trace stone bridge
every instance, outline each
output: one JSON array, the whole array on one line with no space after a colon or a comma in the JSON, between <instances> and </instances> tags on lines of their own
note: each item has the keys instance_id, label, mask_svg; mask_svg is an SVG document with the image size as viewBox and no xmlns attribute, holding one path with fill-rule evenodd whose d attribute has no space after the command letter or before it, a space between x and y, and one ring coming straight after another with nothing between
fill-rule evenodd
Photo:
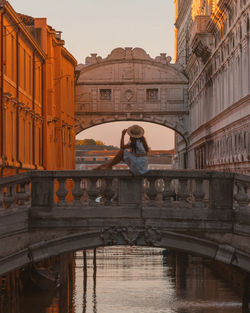
<instances>
[{"instance_id":1,"label":"stone bridge","mask_svg":"<svg viewBox=\"0 0 250 313\"><path fill-rule=\"evenodd\" d=\"M159 124L170 128L176 131L187 141L188 129L188 103L187 99L188 81L181 68L178 64L170 64L172 58L163 53L154 59L149 56L142 48L118 48L113 50L107 58L103 58L94 54L86 58L86 63L78 65L76 70L77 76L76 85L75 128L76 134L90 127L108 122L121 121L144 121Z\"/></svg>"},{"instance_id":2,"label":"stone bridge","mask_svg":"<svg viewBox=\"0 0 250 313\"><path fill-rule=\"evenodd\" d=\"M63 253L102 246L113 245L137 245L169 248L207 257L229 264L250 272L250 215L248 191L250 179L246 176L230 173L220 173L204 171L150 171L144 176L134 177L127 171L35 171L0 179L0 275L25 265L32 261L37 261Z\"/></svg>"}]
</instances>

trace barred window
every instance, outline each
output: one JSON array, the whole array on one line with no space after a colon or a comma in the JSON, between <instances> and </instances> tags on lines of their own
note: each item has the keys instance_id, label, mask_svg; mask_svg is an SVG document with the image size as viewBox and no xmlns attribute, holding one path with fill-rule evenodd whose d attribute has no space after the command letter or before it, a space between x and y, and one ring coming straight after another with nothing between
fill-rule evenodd
<instances>
[{"instance_id":1,"label":"barred window","mask_svg":"<svg viewBox=\"0 0 250 313\"><path fill-rule=\"evenodd\" d=\"M147 89L146 92L146 97L147 101L154 101L158 100L158 89Z\"/></svg>"},{"instance_id":2,"label":"barred window","mask_svg":"<svg viewBox=\"0 0 250 313\"><path fill-rule=\"evenodd\" d=\"M103 100L111 100L111 89L100 89L100 99Z\"/></svg>"}]
</instances>

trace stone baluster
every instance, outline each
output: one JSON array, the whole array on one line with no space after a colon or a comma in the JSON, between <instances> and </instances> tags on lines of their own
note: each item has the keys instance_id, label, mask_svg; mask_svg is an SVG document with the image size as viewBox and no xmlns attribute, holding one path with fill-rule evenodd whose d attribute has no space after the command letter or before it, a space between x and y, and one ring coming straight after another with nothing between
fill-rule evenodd
<instances>
[{"instance_id":1,"label":"stone baluster","mask_svg":"<svg viewBox=\"0 0 250 313\"><path fill-rule=\"evenodd\" d=\"M163 179L161 177L160 179L156 179L155 184L156 189L157 193L155 200L156 201L156 205L161 206L163 203L163 195L165 188L165 183Z\"/></svg>"},{"instance_id":2,"label":"stone baluster","mask_svg":"<svg viewBox=\"0 0 250 313\"><path fill-rule=\"evenodd\" d=\"M16 198L21 206L25 204L29 199L30 195L28 192L27 187L29 184L26 182L19 184L19 189L17 193L16 194Z\"/></svg>"},{"instance_id":3,"label":"stone baluster","mask_svg":"<svg viewBox=\"0 0 250 313\"><path fill-rule=\"evenodd\" d=\"M149 200L147 193L147 189L149 188L149 183L147 179L145 178L143 179L142 180L142 189L141 187L142 193L142 202L145 203Z\"/></svg>"},{"instance_id":4,"label":"stone baluster","mask_svg":"<svg viewBox=\"0 0 250 313\"><path fill-rule=\"evenodd\" d=\"M187 178L180 178L179 181L179 188L180 186L178 195L179 197L180 205L185 207L188 206L188 200L187 202L189 195L189 193L187 188L188 180Z\"/></svg>"},{"instance_id":5,"label":"stone baluster","mask_svg":"<svg viewBox=\"0 0 250 313\"><path fill-rule=\"evenodd\" d=\"M80 200L83 195L83 191L81 187L81 179L80 177L76 177L75 179L74 177L74 187L72 191L72 194L74 198L74 203L72 203L76 206L81 206L81 202Z\"/></svg>"},{"instance_id":6,"label":"stone baluster","mask_svg":"<svg viewBox=\"0 0 250 313\"><path fill-rule=\"evenodd\" d=\"M3 187L0 187L0 208L3 207L4 199L4 194Z\"/></svg>"},{"instance_id":7,"label":"stone baluster","mask_svg":"<svg viewBox=\"0 0 250 313\"><path fill-rule=\"evenodd\" d=\"M164 178L164 184L163 199L166 205L170 205L172 202L171 198L175 195L173 191L171 189L171 183L172 179L170 178Z\"/></svg>"},{"instance_id":8,"label":"stone baluster","mask_svg":"<svg viewBox=\"0 0 250 313\"><path fill-rule=\"evenodd\" d=\"M88 181L87 192L89 199L89 204L92 205L97 205L97 202L95 201L99 194L99 191L97 187L97 183L98 177L91 177L87 179L89 180Z\"/></svg>"},{"instance_id":9,"label":"stone baluster","mask_svg":"<svg viewBox=\"0 0 250 313\"><path fill-rule=\"evenodd\" d=\"M156 198L158 193L156 187L156 178L154 177L148 177L149 187L146 192L148 197L149 197L150 201L149 201L151 206L155 206L156 204Z\"/></svg>"},{"instance_id":10,"label":"stone baluster","mask_svg":"<svg viewBox=\"0 0 250 313\"><path fill-rule=\"evenodd\" d=\"M104 204L107 205L111 205L112 203L112 198L114 197L115 193L113 186L113 179L112 177L109 177L105 178L105 188L103 192L104 197L105 199Z\"/></svg>"},{"instance_id":11,"label":"stone baluster","mask_svg":"<svg viewBox=\"0 0 250 313\"><path fill-rule=\"evenodd\" d=\"M5 194L4 195L3 199L5 206L5 207L9 208L15 201L16 200L15 196L16 190L16 185L10 185L5 188L7 189Z\"/></svg>"},{"instance_id":12,"label":"stone baluster","mask_svg":"<svg viewBox=\"0 0 250 313\"><path fill-rule=\"evenodd\" d=\"M25 186L25 193L26 193L28 198L27 201L27 202L31 204L31 183L29 182L30 183L26 183Z\"/></svg>"},{"instance_id":13,"label":"stone baluster","mask_svg":"<svg viewBox=\"0 0 250 313\"><path fill-rule=\"evenodd\" d=\"M195 199L195 201L194 206L197 207L203 208L204 206L204 201L205 193L203 189L203 179L201 178L196 178L195 181L195 185L196 187L194 193L193 191L193 195Z\"/></svg>"},{"instance_id":14,"label":"stone baluster","mask_svg":"<svg viewBox=\"0 0 250 313\"><path fill-rule=\"evenodd\" d=\"M238 209L243 209L247 207L248 207L249 201L249 199L247 189L247 185L246 187L243 183L237 182L236 181L237 192L234 196L234 198L236 201L238 205Z\"/></svg>"},{"instance_id":15,"label":"stone baluster","mask_svg":"<svg viewBox=\"0 0 250 313\"><path fill-rule=\"evenodd\" d=\"M56 193L57 196L59 201L58 200L57 206L63 206L67 205L66 197L68 193L68 189L67 191L65 184L66 178L57 178L57 179L59 183L59 188Z\"/></svg>"}]
</instances>

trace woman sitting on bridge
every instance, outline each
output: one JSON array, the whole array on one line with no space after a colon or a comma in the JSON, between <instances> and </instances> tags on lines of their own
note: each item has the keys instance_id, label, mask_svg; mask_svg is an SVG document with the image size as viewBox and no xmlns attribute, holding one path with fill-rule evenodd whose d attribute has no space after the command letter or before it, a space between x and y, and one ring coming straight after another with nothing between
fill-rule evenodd
<instances>
[{"instance_id":1,"label":"woman sitting on bridge","mask_svg":"<svg viewBox=\"0 0 250 313\"><path fill-rule=\"evenodd\" d=\"M101 170L112 169L112 167L122 161L124 161L129 167L131 172L135 175L140 175L146 173L147 171L148 164L146 156L148 151L149 151L149 147L144 136L144 129L137 125L133 125L127 129L123 129L120 144L120 149L114 158L103 164L94 169L97 170ZM128 144L124 145L124 139L126 132L130 136L130 140Z\"/></svg>"}]
</instances>

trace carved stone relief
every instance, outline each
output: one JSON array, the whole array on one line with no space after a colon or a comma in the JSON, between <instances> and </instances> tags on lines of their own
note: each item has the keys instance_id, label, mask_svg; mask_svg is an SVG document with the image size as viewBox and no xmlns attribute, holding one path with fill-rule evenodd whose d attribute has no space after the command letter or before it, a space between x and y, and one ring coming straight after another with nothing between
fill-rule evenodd
<instances>
[{"instance_id":1,"label":"carved stone relief","mask_svg":"<svg viewBox=\"0 0 250 313\"><path fill-rule=\"evenodd\" d=\"M128 102L129 102L133 99L134 95L134 93L131 89L127 89L124 93L124 100Z\"/></svg>"},{"instance_id":2,"label":"carved stone relief","mask_svg":"<svg viewBox=\"0 0 250 313\"><path fill-rule=\"evenodd\" d=\"M143 238L144 236L144 241L146 245L153 246L160 246L161 244L162 233L155 228L150 226L146 226L143 230L138 229L135 227L130 226L126 227L118 227L113 226L114 227L108 227L103 229L100 235L100 237L102 240L104 245L114 245L118 244L118 240L120 236L121 237L123 238L127 244L132 246L137 244L139 239Z\"/></svg>"},{"instance_id":3,"label":"carved stone relief","mask_svg":"<svg viewBox=\"0 0 250 313\"><path fill-rule=\"evenodd\" d=\"M138 237L139 237L140 233L140 231L136 230L134 227L130 226L126 228L125 227L121 229L121 234L122 232L123 237L127 244L131 246L136 245Z\"/></svg>"},{"instance_id":4,"label":"carved stone relief","mask_svg":"<svg viewBox=\"0 0 250 313\"><path fill-rule=\"evenodd\" d=\"M105 228L100 235L100 237L103 241L103 244L106 245L116 245L118 242L118 234L119 230L115 227L111 227L109 228Z\"/></svg>"},{"instance_id":5,"label":"carved stone relief","mask_svg":"<svg viewBox=\"0 0 250 313\"><path fill-rule=\"evenodd\" d=\"M160 246L162 236L160 231L159 231L155 228L150 226L145 229L145 243L149 245L150 246Z\"/></svg>"}]
</instances>

